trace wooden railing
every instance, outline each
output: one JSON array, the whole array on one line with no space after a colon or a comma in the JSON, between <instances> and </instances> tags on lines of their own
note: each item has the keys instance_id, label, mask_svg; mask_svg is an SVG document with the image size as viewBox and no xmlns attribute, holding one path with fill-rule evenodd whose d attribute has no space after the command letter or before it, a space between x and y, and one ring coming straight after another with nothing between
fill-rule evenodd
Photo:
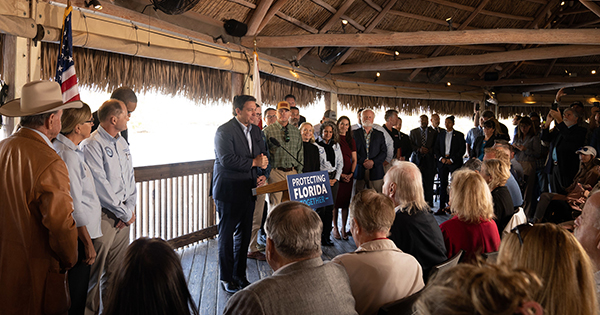
<instances>
[{"instance_id":1,"label":"wooden railing","mask_svg":"<svg viewBox=\"0 0 600 315\"><path fill-rule=\"evenodd\" d=\"M159 237L167 240L175 248L184 246L207 238L214 237L217 233L215 207L213 199L209 197L214 160L201 161L141 167L135 168L135 175L138 197L136 208L136 220L130 231L131 241L140 237Z\"/></svg>"}]
</instances>

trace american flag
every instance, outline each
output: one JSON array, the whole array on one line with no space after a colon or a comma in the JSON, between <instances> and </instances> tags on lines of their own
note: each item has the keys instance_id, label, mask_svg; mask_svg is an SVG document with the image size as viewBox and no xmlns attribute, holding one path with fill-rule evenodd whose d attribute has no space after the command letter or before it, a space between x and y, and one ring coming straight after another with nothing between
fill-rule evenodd
<instances>
[{"instance_id":1,"label":"american flag","mask_svg":"<svg viewBox=\"0 0 600 315\"><path fill-rule=\"evenodd\" d=\"M55 81L59 83L61 86L63 102L65 103L73 101L80 100L78 88L77 79L73 58L72 35L71 19L72 15L72 6L68 5L65 10L63 22L61 43L60 44L60 51L58 56Z\"/></svg>"}]
</instances>

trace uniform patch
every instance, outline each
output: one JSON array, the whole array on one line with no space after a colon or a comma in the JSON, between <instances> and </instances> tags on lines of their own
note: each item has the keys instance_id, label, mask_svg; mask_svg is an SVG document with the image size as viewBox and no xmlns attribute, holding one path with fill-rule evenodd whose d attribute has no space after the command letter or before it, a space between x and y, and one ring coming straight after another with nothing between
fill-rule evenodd
<instances>
[{"instance_id":1,"label":"uniform patch","mask_svg":"<svg viewBox=\"0 0 600 315\"><path fill-rule=\"evenodd\" d=\"M105 147L106 154L110 157L113 157L113 150L111 148L107 147Z\"/></svg>"}]
</instances>

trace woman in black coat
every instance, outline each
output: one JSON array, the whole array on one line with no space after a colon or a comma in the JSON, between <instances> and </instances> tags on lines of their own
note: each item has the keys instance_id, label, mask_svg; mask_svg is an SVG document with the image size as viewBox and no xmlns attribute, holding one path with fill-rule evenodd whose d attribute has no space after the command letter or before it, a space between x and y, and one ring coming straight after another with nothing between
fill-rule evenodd
<instances>
[{"instance_id":1,"label":"woman in black coat","mask_svg":"<svg viewBox=\"0 0 600 315\"><path fill-rule=\"evenodd\" d=\"M484 148L493 147L494 143L497 138L496 125L494 121L490 119L483 123L483 129L484 135L477 138L476 139L473 146L473 151L472 149L470 154L471 158L477 158L482 161L485 153Z\"/></svg>"},{"instance_id":2,"label":"woman in black coat","mask_svg":"<svg viewBox=\"0 0 600 315\"><path fill-rule=\"evenodd\" d=\"M315 140L314 137L314 130L312 124L305 122L300 125L300 130L302 138L303 143L304 155L304 160L303 173L318 171L320 170L319 150L314 144Z\"/></svg>"}]
</instances>

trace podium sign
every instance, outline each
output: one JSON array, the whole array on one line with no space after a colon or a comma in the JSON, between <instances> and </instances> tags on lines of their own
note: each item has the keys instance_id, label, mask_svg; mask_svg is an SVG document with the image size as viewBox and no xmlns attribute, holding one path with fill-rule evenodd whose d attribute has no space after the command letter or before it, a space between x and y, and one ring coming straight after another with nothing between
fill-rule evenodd
<instances>
[{"instance_id":1,"label":"podium sign","mask_svg":"<svg viewBox=\"0 0 600 315\"><path fill-rule=\"evenodd\" d=\"M304 203L314 209L327 206L334 204L328 173L325 171L318 171L316 172L305 173L287 176L288 189L291 200Z\"/></svg>"}]
</instances>

